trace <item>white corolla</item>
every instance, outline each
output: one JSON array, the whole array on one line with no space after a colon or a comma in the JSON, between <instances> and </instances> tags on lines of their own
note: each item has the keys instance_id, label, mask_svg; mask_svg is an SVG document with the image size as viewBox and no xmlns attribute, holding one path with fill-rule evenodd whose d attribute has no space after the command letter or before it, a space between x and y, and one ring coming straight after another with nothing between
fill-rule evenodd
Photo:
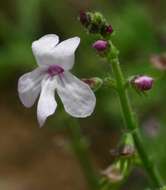
<instances>
[{"instance_id":1,"label":"white corolla","mask_svg":"<svg viewBox=\"0 0 166 190\"><path fill-rule=\"evenodd\" d=\"M53 34L49 34L32 43L32 50L38 64L38 67L31 72L27 73L20 77L18 84L18 90L19 96L21 101L25 107L32 107L39 95L39 99L37 107L37 115L38 121L40 126L43 126L48 116L52 115L55 112L57 105L55 98L55 89L59 96L64 106L66 112L72 116L78 118L83 118L91 115L95 107L96 101L95 95L88 85L83 82L69 72L72 68L74 64L74 54L80 42L80 38L76 37L71 38L64 41L58 44L59 40L58 36Z\"/></svg>"}]
</instances>

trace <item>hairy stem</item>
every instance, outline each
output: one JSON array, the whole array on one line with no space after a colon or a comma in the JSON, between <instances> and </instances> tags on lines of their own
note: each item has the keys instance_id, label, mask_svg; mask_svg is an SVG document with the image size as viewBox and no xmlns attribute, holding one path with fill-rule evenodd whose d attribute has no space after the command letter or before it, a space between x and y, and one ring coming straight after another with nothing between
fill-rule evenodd
<instances>
[{"instance_id":1,"label":"hairy stem","mask_svg":"<svg viewBox=\"0 0 166 190\"><path fill-rule=\"evenodd\" d=\"M88 151L88 146L85 138L83 138L79 124L76 120L71 120L69 124L69 130L71 137L72 143L72 147L76 155L82 169L84 173L86 179L89 185L89 189L94 190L100 190L99 179L94 170L91 162L88 156L89 152Z\"/></svg>"},{"instance_id":2,"label":"hairy stem","mask_svg":"<svg viewBox=\"0 0 166 190\"><path fill-rule=\"evenodd\" d=\"M119 97L121 106L126 127L131 133L134 140L135 146L145 169L146 169L147 173L148 174L151 181L151 183L154 189L159 188L161 188L163 184L162 183L161 179L157 170L154 164L150 158L149 158L145 149L144 146L142 139L140 135L136 119L135 120L135 116L132 110L131 104L128 96L127 91L125 87L125 82L123 74L118 59L111 59L112 69L116 80L117 86L118 95Z\"/></svg>"}]
</instances>

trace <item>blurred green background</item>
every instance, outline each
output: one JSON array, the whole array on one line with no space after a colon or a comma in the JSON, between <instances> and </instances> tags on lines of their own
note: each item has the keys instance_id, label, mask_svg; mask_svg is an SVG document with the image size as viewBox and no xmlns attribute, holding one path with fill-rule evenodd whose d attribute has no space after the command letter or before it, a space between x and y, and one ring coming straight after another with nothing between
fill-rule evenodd
<instances>
[{"instance_id":1,"label":"blurred green background","mask_svg":"<svg viewBox=\"0 0 166 190\"><path fill-rule=\"evenodd\" d=\"M0 189L7 190L44 190L48 189L75 190L83 190L87 189L86 184L78 163L69 146L70 139L67 132L67 126L63 120L66 114L60 101L57 111L53 116L49 118L45 126L41 129L38 128L36 117L36 107L29 109L24 108L19 101L17 93L17 81L20 76L36 67L36 64L31 49L31 42L46 34L53 33L58 34L62 40L74 36L81 36L81 43L79 49L77 50L75 66L72 72L76 74L79 78L85 78L97 76L101 77L108 76L108 68L104 60L99 58L91 47L91 44L98 38L95 36L87 35L85 31L78 21L78 14L80 10L99 11L104 14L107 19L112 25L117 34L114 37L114 42L120 50L120 59L125 75L130 76L134 74L147 74L152 76L156 79L154 87L146 97L140 97L131 89L131 100L140 120L140 127L149 154L157 165L165 181L166 181L166 144L165 138L166 130L166 108L165 104L166 90L166 76L165 72L156 70L150 63L149 59L152 54L166 51L166 14L165 12L166 4L165 0L95 0L30 0L26 1L22 0L8 0L0 2L0 117ZM79 120L84 135L88 138L90 146L90 155L97 170L102 170L112 163L113 158L111 157L110 150L116 146L122 134L123 122L121 118L121 111L119 107L119 103L115 93L112 89L103 88L96 93L97 99L97 104L95 112L90 118ZM147 178L143 171L136 168L132 173L127 182L123 185L122 189L127 190L131 189L138 190L143 189L147 187Z\"/></svg>"}]
</instances>

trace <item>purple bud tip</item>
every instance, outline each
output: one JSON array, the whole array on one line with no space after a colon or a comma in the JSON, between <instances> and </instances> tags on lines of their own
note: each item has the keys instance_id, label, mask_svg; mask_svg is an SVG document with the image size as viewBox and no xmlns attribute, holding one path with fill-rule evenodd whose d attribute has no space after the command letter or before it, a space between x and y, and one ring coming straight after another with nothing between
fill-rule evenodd
<instances>
[{"instance_id":1,"label":"purple bud tip","mask_svg":"<svg viewBox=\"0 0 166 190\"><path fill-rule=\"evenodd\" d=\"M88 16L87 13L83 11L80 11L79 18L80 16L80 23L81 21L82 25L87 26L89 24L90 20L89 14Z\"/></svg>"},{"instance_id":2,"label":"purple bud tip","mask_svg":"<svg viewBox=\"0 0 166 190\"><path fill-rule=\"evenodd\" d=\"M113 29L111 25L110 25L106 27L106 33L112 34L113 33Z\"/></svg>"},{"instance_id":3,"label":"purple bud tip","mask_svg":"<svg viewBox=\"0 0 166 190\"><path fill-rule=\"evenodd\" d=\"M146 76L140 76L136 78L135 78L133 82L134 84L139 90L143 91L150 90L152 88L154 80L153 78Z\"/></svg>"},{"instance_id":4,"label":"purple bud tip","mask_svg":"<svg viewBox=\"0 0 166 190\"><path fill-rule=\"evenodd\" d=\"M91 46L94 48L98 51L100 52L105 50L108 46L108 42L104 40L98 40Z\"/></svg>"}]
</instances>

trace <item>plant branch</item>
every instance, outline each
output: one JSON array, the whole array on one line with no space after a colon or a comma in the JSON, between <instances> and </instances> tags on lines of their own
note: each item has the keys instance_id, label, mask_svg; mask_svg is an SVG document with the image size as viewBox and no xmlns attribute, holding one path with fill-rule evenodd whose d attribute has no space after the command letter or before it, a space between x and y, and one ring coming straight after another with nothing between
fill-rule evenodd
<instances>
[{"instance_id":1,"label":"plant branch","mask_svg":"<svg viewBox=\"0 0 166 190\"><path fill-rule=\"evenodd\" d=\"M146 170L148 174L150 179L151 179L151 183L156 190L156 188L160 188L163 186L162 181L156 168L156 167L152 161L148 156L143 144L142 139L140 135L137 123L137 121L135 118L134 112L132 110L131 103L130 103L127 91L125 87L125 81L118 59L111 59L111 60L112 68L116 80L117 86L118 95L119 97L121 106L126 127L131 133L132 136L134 140L135 146L140 157L142 161L143 165Z\"/></svg>"}]
</instances>

